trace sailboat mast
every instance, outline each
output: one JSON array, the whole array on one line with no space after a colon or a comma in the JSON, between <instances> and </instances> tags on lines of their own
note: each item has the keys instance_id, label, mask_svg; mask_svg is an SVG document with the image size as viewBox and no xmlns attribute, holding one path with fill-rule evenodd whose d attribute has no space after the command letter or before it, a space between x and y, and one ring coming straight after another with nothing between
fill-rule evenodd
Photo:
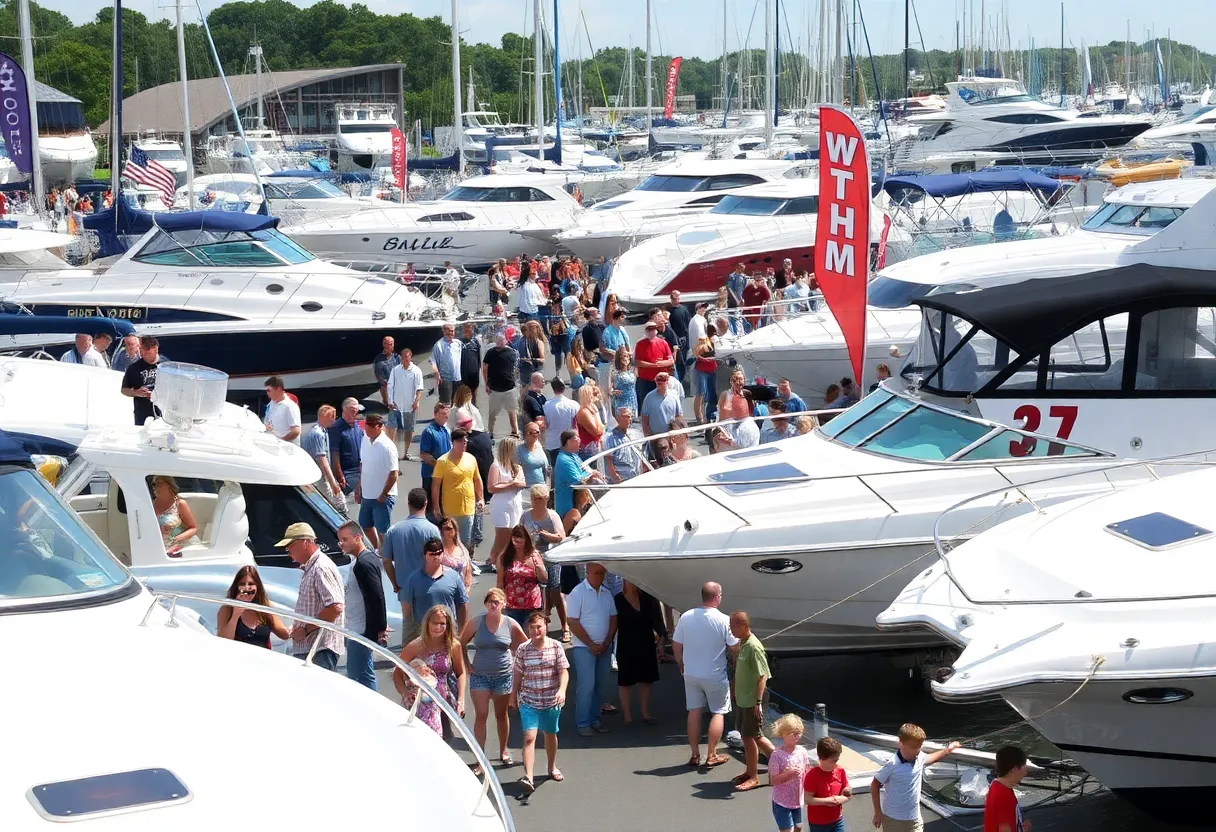
<instances>
[{"instance_id":1,"label":"sailboat mast","mask_svg":"<svg viewBox=\"0 0 1216 832\"><path fill-rule=\"evenodd\" d=\"M196 210L196 200L194 184L194 168L187 73L182 8L183 0L179 0L175 3L176 15L176 33L178 60L184 122L183 127L183 148L186 159L186 183L190 210Z\"/></svg>"},{"instance_id":2,"label":"sailboat mast","mask_svg":"<svg viewBox=\"0 0 1216 832\"><path fill-rule=\"evenodd\" d=\"M646 81L646 117L647 133L651 133L652 125L653 89L652 66L652 52L651 37L652 21L651 0L646 0L646 69L645 73Z\"/></svg>"},{"instance_id":3,"label":"sailboat mast","mask_svg":"<svg viewBox=\"0 0 1216 832\"><path fill-rule=\"evenodd\" d=\"M463 170L465 160L463 142L463 110L461 97L460 44L458 9L458 0L451 0L451 23L452 69L454 104L454 120L453 129L457 148L458 172Z\"/></svg>"},{"instance_id":4,"label":"sailboat mast","mask_svg":"<svg viewBox=\"0 0 1216 832\"><path fill-rule=\"evenodd\" d=\"M256 100L256 112L257 120L255 126L258 130L264 127L264 98L262 84L262 47L258 44L252 44L249 50L249 55L254 58L255 66L255 79L257 95Z\"/></svg>"},{"instance_id":5,"label":"sailboat mast","mask_svg":"<svg viewBox=\"0 0 1216 832\"><path fill-rule=\"evenodd\" d=\"M910 96L910 0L905 0L904 31L904 97L906 101Z\"/></svg>"},{"instance_id":6,"label":"sailboat mast","mask_svg":"<svg viewBox=\"0 0 1216 832\"><path fill-rule=\"evenodd\" d=\"M727 52L728 20L727 15L728 11L727 0L723 0L723 28L722 51L721 76L721 82L723 109L725 110L727 106L727 95L728 71Z\"/></svg>"},{"instance_id":7,"label":"sailboat mast","mask_svg":"<svg viewBox=\"0 0 1216 832\"><path fill-rule=\"evenodd\" d=\"M42 210L45 206L45 188L39 146L39 130L37 100L35 88L34 59L29 4L29 0L19 0L18 8L22 55L22 63L26 78L27 96L30 113L30 131L29 142L32 165L33 186L36 210ZM112 142L111 153L113 169L113 192L117 197L117 180L118 176L121 138L121 133L117 141ZM121 115L121 90L118 91L116 100L112 83L112 109L116 108L113 101L118 100L117 111ZM114 53L116 60L120 60L121 44L117 43ZM116 2L116 14L119 13Z\"/></svg>"},{"instance_id":8,"label":"sailboat mast","mask_svg":"<svg viewBox=\"0 0 1216 832\"><path fill-rule=\"evenodd\" d=\"M534 0L534 83L533 87L534 113L534 121L537 132L538 146L543 146L544 126L543 55L542 32L542 11L541 0Z\"/></svg>"},{"instance_id":9,"label":"sailboat mast","mask_svg":"<svg viewBox=\"0 0 1216 832\"><path fill-rule=\"evenodd\" d=\"M1064 3L1061 1L1061 37L1060 60L1060 106L1065 107L1066 84L1065 71L1065 61L1064 8Z\"/></svg>"},{"instance_id":10,"label":"sailboat mast","mask_svg":"<svg viewBox=\"0 0 1216 832\"><path fill-rule=\"evenodd\" d=\"M766 147L771 148L773 144L774 134L774 117L773 60L772 37L772 7L769 0L762 0L765 19L765 102L764 106Z\"/></svg>"}]
</instances>

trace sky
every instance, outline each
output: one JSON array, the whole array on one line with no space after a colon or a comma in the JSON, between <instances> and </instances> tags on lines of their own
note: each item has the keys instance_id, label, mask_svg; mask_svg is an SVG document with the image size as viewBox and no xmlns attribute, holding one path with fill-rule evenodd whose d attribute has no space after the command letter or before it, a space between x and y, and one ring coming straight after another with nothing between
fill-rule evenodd
<instances>
[{"instance_id":1,"label":"sky","mask_svg":"<svg viewBox=\"0 0 1216 832\"><path fill-rule=\"evenodd\" d=\"M1065 39L1071 46L1104 44L1114 40L1124 41L1130 20L1133 42L1167 36L1167 29L1176 40L1193 44L1210 53L1216 53L1216 0L1172 0L1160 7L1142 0L976 0L913 0L926 48L954 49L956 24L965 9L968 19L979 16L982 1L991 32L1003 7L1007 11L1009 38L1014 47L1027 46L1032 36L1038 45L1060 44L1060 11L1063 4ZM712 58L722 52L723 2L726 6L728 48L735 50L745 43L757 48L764 44L762 0L651 0L654 13L652 45L656 53ZM558 0L561 5L561 41L563 57L577 57L580 46L587 55L592 47L645 46L645 0ZM467 42L498 42L504 32L530 33L533 0L459 0L462 38ZM866 22L872 51L876 54L897 53L903 46L903 0L858 0ZM817 22L819 0L781 0L784 49L806 50L808 17ZM424 17L439 16L448 19L452 0L362 0L373 12L397 14L403 11ZM90 20L104 3L100 0L41 0L42 4L65 14L78 23ZM158 19L171 13L172 5L161 0L125 0L126 6ZM221 4L221 0L201 0L207 11ZM913 23L912 42L917 49L921 40ZM551 14L553 0L542 0L546 15ZM844 0L850 10L854 0ZM1168 14L1153 14L1167 8Z\"/></svg>"}]
</instances>

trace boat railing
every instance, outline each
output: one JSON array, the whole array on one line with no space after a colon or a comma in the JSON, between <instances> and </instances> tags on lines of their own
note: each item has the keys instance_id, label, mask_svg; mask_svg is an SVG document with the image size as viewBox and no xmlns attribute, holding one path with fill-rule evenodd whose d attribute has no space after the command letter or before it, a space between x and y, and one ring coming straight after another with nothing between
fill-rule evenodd
<instances>
[{"instance_id":1,"label":"boat railing","mask_svg":"<svg viewBox=\"0 0 1216 832\"><path fill-rule=\"evenodd\" d=\"M387 660L435 703L474 756L481 769L482 786L476 802L470 807L470 814L479 815L489 800L491 810L501 819L504 832L515 832L515 824L500 783L488 758L472 731L452 705L447 701L407 663L396 654L378 643L347 630L333 623L276 606L271 612L281 618L314 626L339 635L349 641L357 642L381 659ZM167 601L169 617L164 626L174 628L181 626L176 618L178 601L185 600L251 610L257 612L266 612L268 608L254 603L229 598L181 592L153 592L153 600L139 626L149 626L153 612ZM417 719L417 710L422 699L421 695L415 697L413 705L407 709L404 727L412 727ZM305 666L321 670L313 662L320 641L317 637L302 661ZM420 727L431 730L422 723L417 722Z\"/></svg>"},{"instance_id":2,"label":"boat railing","mask_svg":"<svg viewBox=\"0 0 1216 832\"><path fill-rule=\"evenodd\" d=\"M1161 479L1160 468L1175 466L1190 468L1202 468L1216 466L1216 448L1143 460L1113 460L1099 467L1085 466L1075 470L1009 485L970 496L948 507L937 516L933 528L933 541L939 557L945 558L958 536L943 539L941 532L942 524L948 516L975 502L1013 493L1018 497L1014 502L1027 501L1038 514L1044 515L1048 512L1026 492L1033 487L1081 476L1096 474L1104 474L1111 493L1134 485L1143 484L1143 480L1135 480L1121 486L1110 479L1109 474L1113 472L1138 468L1143 468L1149 479L1155 481ZM1058 443L1060 440L1047 437L1050 441Z\"/></svg>"}]
</instances>

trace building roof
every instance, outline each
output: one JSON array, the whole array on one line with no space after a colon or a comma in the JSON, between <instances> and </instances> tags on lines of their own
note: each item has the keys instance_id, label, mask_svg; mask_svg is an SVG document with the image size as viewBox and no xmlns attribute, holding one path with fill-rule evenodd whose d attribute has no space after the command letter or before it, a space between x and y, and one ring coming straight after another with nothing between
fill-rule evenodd
<instances>
[{"instance_id":1,"label":"building roof","mask_svg":"<svg viewBox=\"0 0 1216 832\"><path fill-rule=\"evenodd\" d=\"M128 135L146 131L174 134L182 132L183 116L180 86L176 81L142 91L123 100L123 132ZM218 77L188 80L190 107L190 133L199 134L232 114L222 79ZM325 68L263 73L263 89L268 98L276 91L281 95L302 86L364 73L400 69L404 64L390 63L343 68ZM257 96L256 75L228 76L228 84L238 111L242 110L255 101ZM98 132L105 133L109 130L108 120L98 127Z\"/></svg>"},{"instance_id":2,"label":"building roof","mask_svg":"<svg viewBox=\"0 0 1216 832\"><path fill-rule=\"evenodd\" d=\"M81 104L80 100L55 88L49 86L35 79L34 83L35 89L35 97L38 103L70 103Z\"/></svg>"}]
</instances>

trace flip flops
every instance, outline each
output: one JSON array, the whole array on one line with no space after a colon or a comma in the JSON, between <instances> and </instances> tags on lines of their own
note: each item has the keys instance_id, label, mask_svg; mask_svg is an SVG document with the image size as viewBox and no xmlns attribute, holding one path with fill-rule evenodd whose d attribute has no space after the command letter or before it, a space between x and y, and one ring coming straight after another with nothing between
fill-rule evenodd
<instances>
[{"instance_id":1,"label":"flip flops","mask_svg":"<svg viewBox=\"0 0 1216 832\"><path fill-rule=\"evenodd\" d=\"M719 766L727 762L731 759L723 755L715 754L706 759L705 764L707 768L711 768Z\"/></svg>"}]
</instances>

